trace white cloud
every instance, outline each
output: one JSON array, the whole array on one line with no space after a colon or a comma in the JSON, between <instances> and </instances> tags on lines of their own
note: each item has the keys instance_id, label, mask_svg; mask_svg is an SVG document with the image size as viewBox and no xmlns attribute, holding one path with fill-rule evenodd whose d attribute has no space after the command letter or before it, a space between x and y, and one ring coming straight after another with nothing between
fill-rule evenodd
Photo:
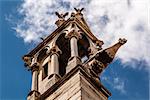
<instances>
[{"instance_id":1,"label":"white cloud","mask_svg":"<svg viewBox=\"0 0 150 100\"><path fill-rule=\"evenodd\" d=\"M111 78L107 76L105 76L101 77L101 80L106 83L113 89L119 91L120 93L125 94L126 93L125 86L125 81L119 77L115 77L115 75L111 76Z\"/></svg>"},{"instance_id":2,"label":"white cloud","mask_svg":"<svg viewBox=\"0 0 150 100\"><path fill-rule=\"evenodd\" d=\"M119 51L116 56L121 59L122 63L130 63L131 65L131 61L134 64L133 60L140 61L142 60L146 62L150 67L150 54L148 51L150 40L149 36L150 36L148 25L148 0L90 0L36 0L24 0L24 1L21 6L18 10L20 14L24 15L24 18L16 25L17 36L22 37L26 43L30 43L30 42L34 41L38 42L40 37L44 36L49 34L56 28L54 24L57 18L54 13L56 11L66 12L66 11L70 12L73 11L73 7L85 7L84 15L89 24L92 31L98 38L103 40L105 44L104 43L104 48L109 46L115 42L121 37L125 37L128 41Z\"/></svg>"},{"instance_id":3,"label":"white cloud","mask_svg":"<svg viewBox=\"0 0 150 100\"><path fill-rule=\"evenodd\" d=\"M116 89L120 91L121 93L125 93L126 92L125 89L125 82L118 77L117 77L115 79L114 77L113 83L114 85L114 89Z\"/></svg>"}]
</instances>

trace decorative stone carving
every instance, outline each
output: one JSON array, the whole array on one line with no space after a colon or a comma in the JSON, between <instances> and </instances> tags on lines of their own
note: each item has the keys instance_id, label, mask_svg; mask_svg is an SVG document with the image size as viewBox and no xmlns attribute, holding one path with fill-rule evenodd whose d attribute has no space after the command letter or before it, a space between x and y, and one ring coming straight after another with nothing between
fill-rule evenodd
<instances>
[{"instance_id":1,"label":"decorative stone carving","mask_svg":"<svg viewBox=\"0 0 150 100\"><path fill-rule=\"evenodd\" d=\"M106 49L105 48L105 53L106 51L109 56L110 57L113 59L116 53L121 46L127 42L127 40L126 39L122 39L120 38L118 42L119 43L117 43L114 45Z\"/></svg>"},{"instance_id":2,"label":"decorative stone carving","mask_svg":"<svg viewBox=\"0 0 150 100\"><path fill-rule=\"evenodd\" d=\"M96 43L97 49L100 50L102 49L102 44L103 46L104 42L100 40L97 40Z\"/></svg>"},{"instance_id":3,"label":"decorative stone carving","mask_svg":"<svg viewBox=\"0 0 150 100\"><path fill-rule=\"evenodd\" d=\"M119 43L123 45L124 44L128 41L124 38L123 39L119 38Z\"/></svg>"},{"instance_id":4,"label":"decorative stone carving","mask_svg":"<svg viewBox=\"0 0 150 100\"><path fill-rule=\"evenodd\" d=\"M31 70L32 72L40 70L39 69L40 64L37 62L33 64L31 68Z\"/></svg>"},{"instance_id":5,"label":"decorative stone carving","mask_svg":"<svg viewBox=\"0 0 150 100\"><path fill-rule=\"evenodd\" d=\"M97 52L98 51L102 49L102 45L104 44L103 41L99 40L98 40L93 44L94 45L88 48L89 54L89 56L91 56Z\"/></svg>"},{"instance_id":6,"label":"decorative stone carving","mask_svg":"<svg viewBox=\"0 0 150 100\"><path fill-rule=\"evenodd\" d=\"M111 63L117 51L121 46L127 42L127 40L125 39L119 39L119 42L112 46L106 49L97 51L97 53L92 56L87 63L88 65L88 69L89 69L92 76L95 77L99 76L103 70L107 67L107 65Z\"/></svg>"},{"instance_id":7,"label":"decorative stone carving","mask_svg":"<svg viewBox=\"0 0 150 100\"><path fill-rule=\"evenodd\" d=\"M59 49L57 45L53 46L52 48L48 49L47 54L51 55L50 56L54 54L56 54L58 56L62 53L60 49Z\"/></svg>"},{"instance_id":8,"label":"decorative stone carving","mask_svg":"<svg viewBox=\"0 0 150 100\"><path fill-rule=\"evenodd\" d=\"M76 15L79 16L83 16L83 14L81 12L85 9L83 8L80 9L74 8L76 12Z\"/></svg>"},{"instance_id":9,"label":"decorative stone carving","mask_svg":"<svg viewBox=\"0 0 150 100\"><path fill-rule=\"evenodd\" d=\"M68 72L72 69L78 64L80 64L81 60L78 53L78 45L77 44L78 40L82 38L81 31L73 21L70 25L70 27L66 32L66 36L65 37L70 39L71 54L71 58L70 56L66 70L66 72Z\"/></svg>"},{"instance_id":10,"label":"decorative stone carving","mask_svg":"<svg viewBox=\"0 0 150 100\"><path fill-rule=\"evenodd\" d=\"M72 11L70 19L73 21L74 19L75 21L75 13L73 12Z\"/></svg>"},{"instance_id":11,"label":"decorative stone carving","mask_svg":"<svg viewBox=\"0 0 150 100\"><path fill-rule=\"evenodd\" d=\"M104 69L105 67L103 63L99 61L94 58L93 60L92 60L88 63L89 67L88 68L90 71L91 75L98 78L100 74Z\"/></svg>"},{"instance_id":12,"label":"decorative stone carving","mask_svg":"<svg viewBox=\"0 0 150 100\"><path fill-rule=\"evenodd\" d=\"M72 39L70 38L74 37L78 40L82 38L81 34L80 34L78 30L78 32L73 29L73 30L66 35L66 38Z\"/></svg>"},{"instance_id":13,"label":"decorative stone carving","mask_svg":"<svg viewBox=\"0 0 150 100\"><path fill-rule=\"evenodd\" d=\"M82 32L76 25L74 22L69 25L71 26L70 29L66 30L66 36L64 37L71 39L73 37L74 37L78 40L82 38L81 34Z\"/></svg>"},{"instance_id":14,"label":"decorative stone carving","mask_svg":"<svg viewBox=\"0 0 150 100\"><path fill-rule=\"evenodd\" d=\"M68 12L67 12L64 14L60 14L57 12L54 13L59 17L57 18L65 19L65 18L68 14Z\"/></svg>"},{"instance_id":15,"label":"decorative stone carving","mask_svg":"<svg viewBox=\"0 0 150 100\"><path fill-rule=\"evenodd\" d=\"M92 33L83 17L82 11L85 9L83 8L80 9L74 8L75 10L76 11L71 13L71 17L66 21L65 19L68 14L68 12L63 14L61 14L57 12L55 13L58 17L58 19L55 23L58 27L53 33L46 38L41 38L43 41L27 55L23 57L23 59L28 67L32 72L32 85L30 94L28 96L29 100L39 100L37 99L43 100L47 98L48 97L49 100L56 99L70 99L68 93L71 93L72 98L74 98L72 91L76 90L74 89L73 89L71 85L70 89L65 87L73 83L73 86L77 86L75 88L82 89L77 87L83 83L83 85L87 82L89 86L83 91L87 91L92 90L89 92L85 93L89 95L90 96L88 96L84 94L80 94L76 97L78 98L82 96L86 100L87 97L91 96L93 99L98 100L100 99L107 100L110 95L108 91L100 84L99 80L99 76L103 70L107 67L108 64L112 62L117 51L120 47L122 44L126 43L126 39L119 39L119 42L112 46L103 50L102 48L103 42L103 41L97 39ZM87 58L86 62L81 62L81 58L85 59L84 58L84 57L88 57ZM77 85L74 85L74 78L76 78ZM70 91L65 93L62 92L66 89ZM98 92L100 93L100 97L94 97L94 96L98 96ZM77 93L74 92L74 94L78 94L79 92L77 89ZM62 49L60 50L58 47L58 45ZM62 78L61 79L59 74L61 74ZM41 92L41 98L39 98L40 96L39 96ZM49 98L48 96L52 96L52 98ZM62 50L64 54L63 55L61 51ZM67 93L67 96L63 95ZM96 93L97 94L93 96L94 93ZM64 36L69 39L64 38ZM95 89L97 91L92 91ZM55 96L55 91L57 92ZM58 65L61 64L60 66ZM40 65L40 70L39 68Z\"/></svg>"},{"instance_id":16,"label":"decorative stone carving","mask_svg":"<svg viewBox=\"0 0 150 100\"><path fill-rule=\"evenodd\" d=\"M63 22L65 22L65 18L68 14L68 13L67 11L64 15L63 13L61 14L60 14L57 12L54 13L58 16L59 19L55 22L57 23L55 23L58 27L62 25Z\"/></svg>"},{"instance_id":17,"label":"decorative stone carving","mask_svg":"<svg viewBox=\"0 0 150 100\"><path fill-rule=\"evenodd\" d=\"M25 66L30 66L32 62L33 57L31 57L27 55L26 54L23 58L24 62L25 62Z\"/></svg>"}]
</instances>

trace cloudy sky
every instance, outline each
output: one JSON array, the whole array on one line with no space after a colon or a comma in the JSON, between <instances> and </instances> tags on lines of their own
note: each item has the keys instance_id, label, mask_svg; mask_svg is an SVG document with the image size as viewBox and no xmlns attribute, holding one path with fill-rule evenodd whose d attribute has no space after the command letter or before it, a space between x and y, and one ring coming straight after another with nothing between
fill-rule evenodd
<instances>
[{"instance_id":1,"label":"cloudy sky","mask_svg":"<svg viewBox=\"0 0 150 100\"><path fill-rule=\"evenodd\" d=\"M41 42L40 37L46 37L56 29L55 22L57 18L54 13L55 11L64 12L72 12L74 7L80 8L84 7L85 9L83 12L85 18L91 30L96 37L104 41L103 49L117 42L118 38L123 37L127 39L128 41L118 52L115 59L111 65L105 70L101 77L102 82L110 91L113 95L108 99L113 100L149 100L149 80L150 58L149 48L150 46L150 28L148 28L148 19L150 3L148 0L0 0L0 15L1 13L0 22L0 66L1 70L0 79L1 80L0 84L1 96L0 96L2 100L16 100L25 99L27 94L30 90L31 78L31 74L23 66L23 62L21 59L22 56L28 52L33 48L40 42Z\"/></svg>"}]
</instances>

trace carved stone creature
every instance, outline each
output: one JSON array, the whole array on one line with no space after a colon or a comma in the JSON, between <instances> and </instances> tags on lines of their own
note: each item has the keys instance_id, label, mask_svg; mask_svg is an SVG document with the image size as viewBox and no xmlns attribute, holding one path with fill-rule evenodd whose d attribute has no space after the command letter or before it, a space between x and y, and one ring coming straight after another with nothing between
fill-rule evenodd
<instances>
[{"instance_id":1,"label":"carved stone creature","mask_svg":"<svg viewBox=\"0 0 150 100\"><path fill-rule=\"evenodd\" d=\"M59 19L54 23L58 26L58 27L62 25L63 23L64 21L65 23L65 18L68 14L68 12L64 13L65 14L60 14L57 12L54 13L58 16Z\"/></svg>"},{"instance_id":2,"label":"carved stone creature","mask_svg":"<svg viewBox=\"0 0 150 100\"><path fill-rule=\"evenodd\" d=\"M25 63L25 66L30 66L32 62L33 57L25 56L24 55L23 59Z\"/></svg>"},{"instance_id":3,"label":"carved stone creature","mask_svg":"<svg viewBox=\"0 0 150 100\"><path fill-rule=\"evenodd\" d=\"M119 39L119 42L112 46L101 51L98 51L96 55L92 58L91 59L89 63L87 63L91 66L90 70L91 68L97 75L101 75L100 74L107 66L109 64L112 62L115 56L115 55L120 47L128 41L125 39Z\"/></svg>"},{"instance_id":4,"label":"carved stone creature","mask_svg":"<svg viewBox=\"0 0 150 100\"><path fill-rule=\"evenodd\" d=\"M99 77L99 74L103 71L104 67L103 63L102 63L99 61L95 59L92 60L90 66L91 64L91 68Z\"/></svg>"},{"instance_id":5,"label":"carved stone creature","mask_svg":"<svg viewBox=\"0 0 150 100\"><path fill-rule=\"evenodd\" d=\"M67 12L63 14L64 13L60 14L57 12L54 13L58 16L58 18L65 20L65 18L68 14L68 12Z\"/></svg>"},{"instance_id":6,"label":"carved stone creature","mask_svg":"<svg viewBox=\"0 0 150 100\"><path fill-rule=\"evenodd\" d=\"M82 13L81 12L85 9L83 8L80 9L74 8L76 12L76 14L78 14L82 15Z\"/></svg>"}]
</instances>

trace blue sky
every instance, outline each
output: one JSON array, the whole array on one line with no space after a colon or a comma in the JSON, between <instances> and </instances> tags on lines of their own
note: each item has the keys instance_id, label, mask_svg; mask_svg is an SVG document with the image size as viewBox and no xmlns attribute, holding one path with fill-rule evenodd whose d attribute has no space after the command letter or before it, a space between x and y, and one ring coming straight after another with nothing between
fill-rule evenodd
<instances>
[{"instance_id":1,"label":"blue sky","mask_svg":"<svg viewBox=\"0 0 150 100\"><path fill-rule=\"evenodd\" d=\"M45 23L45 31L42 31L42 27L35 26L33 22L25 21L30 17L29 13L27 9L31 9L31 11L34 11L34 7L32 8L29 7L31 3L24 2L20 0L1 0L0 3L0 62L0 91L0 100L25 100L28 93L30 89L31 81L31 74L25 67L21 57L34 47L32 46L39 41L38 37L48 35L53 29L54 31L55 26L52 26L54 23L50 21L50 23ZM120 35L116 33L114 36L112 36L114 30L106 26L111 25L118 26L115 24L111 24L114 22L113 17L110 17L110 15L115 16L119 15L117 14L115 15L108 11L106 14L102 10L103 15L95 15L90 13L92 16L87 16L87 18L89 25L98 24L100 28L104 28L98 31L97 26L91 27L92 31L96 33L95 35L103 40L103 38L109 46L109 42L114 43L118 37L119 36L125 36L129 41L128 45L124 44L129 48L122 48L118 54L117 57L109 67L105 71L101 76L101 80L104 85L113 94L108 100L149 100L149 66L150 66L147 62L149 57L150 57L147 51L148 47L143 47L140 53L137 49L142 46L150 46L144 43L146 42L140 42L141 45L133 46L130 42L130 40L133 40L136 32L142 31L143 36L147 37L146 27L143 20L140 20L140 24L135 22L136 20L130 22L136 23L134 30L128 31L134 34L128 34ZM67 6L68 4L72 5L73 3L78 7L78 3L82 3L79 6L87 6L91 7L94 3L87 4L86 0L81 1L83 2L70 2L66 0L65 2L61 2L57 3L59 1L55 0L58 1L54 4L51 4L54 8L58 5L62 5L63 3L64 9L62 10L66 11L66 9L73 6ZM54 19L52 11L50 11L44 16L46 22L49 18ZM93 16L98 16L99 24L96 19L96 21L90 22L90 21ZM134 13L136 12L137 6L133 6L131 5ZM120 30L127 33L126 28L122 28L116 32L120 32ZM37 21L37 23L43 23L37 20L42 18L43 17L34 17ZM90 9L87 7L84 8L88 9L84 12L89 15ZM130 23L121 23L128 26L127 28L131 26ZM35 36L34 32L40 33L34 38L32 37ZM38 10L44 11L46 10L42 7ZM17 11L21 9L25 15ZM35 27L39 27L40 30L34 30ZM41 16L41 11L36 13ZM140 37L140 35L136 33L136 37ZM116 20L119 24L121 19ZM118 7L125 4L120 3ZM109 33L105 30L105 28L111 32ZM102 32L101 36L97 32ZM32 2L34 6L37 3ZM143 41L143 38L137 38ZM33 28L32 32L29 27ZM29 32L28 31L32 34L24 34ZM98 9L100 5L96 5ZM49 24L51 28L47 28ZM139 4L141 8L142 7L140 2ZM28 27L25 27L25 22ZM101 5L102 7L103 5L103 1ZM124 8L123 11L127 11ZM127 18L121 18L124 20ZM106 34L102 33L106 31ZM130 2L128 2L128 7L129 5ZM109 9L109 7L107 8L107 3L106 8ZM19 24L21 26L18 28ZM112 37L117 37L113 39ZM29 1L25 0L23 1ZM37 4L38 6L38 1ZM43 5L44 7L44 2ZM51 9L54 10L56 9Z\"/></svg>"}]
</instances>

